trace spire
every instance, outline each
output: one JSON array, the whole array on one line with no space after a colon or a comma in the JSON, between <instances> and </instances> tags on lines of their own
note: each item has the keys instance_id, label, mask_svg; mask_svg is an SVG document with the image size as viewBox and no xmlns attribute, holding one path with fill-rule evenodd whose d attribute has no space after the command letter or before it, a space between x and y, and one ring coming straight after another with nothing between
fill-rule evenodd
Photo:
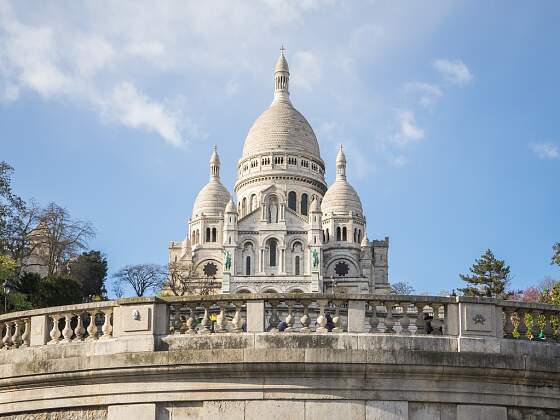
<instances>
[{"instance_id":1,"label":"spire","mask_svg":"<svg viewBox=\"0 0 560 420\"><path fill-rule=\"evenodd\" d=\"M287 61L284 55L284 47L282 46L280 50L281 52L279 57L275 66L275 74L274 72L275 83L274 102L283 101L290 102L289 97L289 69Z\"/></svg>"},{"instance_id":2,"label":"spire","mask_svg":"<svg viewBox=\"0 0 560 420\"><path fill-rule=\"evenodd\" d=\"M340 144L340 148L337 154L336 161L336 178L339 179L346 179L346 158L343 150L343 146L341 145Z\"/></svg>"},{"instance_id":3,"label":"spire","mask_svg":"<svg viewBox=\"0 0 560 420\"><path fill-rule=\"evenodd\" d=\"M219 156L217 152L217 148L214 144L213 148L213 152L210 158L210 179L219 179L220 161Z\"/></svg>"}]
</instances>

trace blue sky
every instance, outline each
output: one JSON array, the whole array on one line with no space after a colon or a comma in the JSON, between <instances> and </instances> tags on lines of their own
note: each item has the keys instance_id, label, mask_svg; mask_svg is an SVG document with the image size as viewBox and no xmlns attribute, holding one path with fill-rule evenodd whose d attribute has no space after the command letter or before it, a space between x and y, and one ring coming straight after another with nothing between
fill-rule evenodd
<instances>
[{"instance_id":1,"label":"blue sky","mask_svg":"<svg viewBox=\"0 0 560 420\"><path fill-rule=\"evenodd\" d=\"M93 222L98 234L91 247L107 253L112 273L125 264L166 261L168 240L182 240L195 196L208 179L208 158L215 143L222 159L222 180L231 191L235 178L235 168L249 126L273 99L272 71L282 43L290 65L292 101L307 118L318 136L329 183L334 179L334 158L338 144L343 143L347 151L349 179L361 196L367 218L369 239L390 237L390 281L408 281L419 291L437 292L462 286L458 276L488 247L512 266L513 286L520 289L549 276L560 278L560 270L550 265L551 247L560 237L560 129L558 125L560 5L554 1L537 3L464 1L398 2L393 1L341 2L335 0L178 2L42 2L33 4L0 0L0 158L15 167L14 187L21 196L64 205L74 217Z\"/></svg>"}]
</instances>

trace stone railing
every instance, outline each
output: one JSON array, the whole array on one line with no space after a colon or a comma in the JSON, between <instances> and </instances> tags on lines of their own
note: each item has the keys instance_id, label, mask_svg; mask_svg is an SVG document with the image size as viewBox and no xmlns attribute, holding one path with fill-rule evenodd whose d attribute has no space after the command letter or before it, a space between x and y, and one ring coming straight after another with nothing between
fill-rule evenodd
<instances>
[{"instance_id":1,"label":"stone railing","mask_svg":"<svg viewBox=\"0 0 560 420\"><path fill-rule=\"evenodd\" d=\"M223 294L223 295L152 298L136 298L50 308L0 315L0 350L32 346L101 341L113 338L152 335L154 346L158 337L184 335L230 333L295 333L318 334L362 333L378 335L425 335L455 337L465 339L504 339L541 341L557 341L560 336L560 307L553 305L535 304L479 298L394 295L324 294Z\"/></svg>"}]
</instances>

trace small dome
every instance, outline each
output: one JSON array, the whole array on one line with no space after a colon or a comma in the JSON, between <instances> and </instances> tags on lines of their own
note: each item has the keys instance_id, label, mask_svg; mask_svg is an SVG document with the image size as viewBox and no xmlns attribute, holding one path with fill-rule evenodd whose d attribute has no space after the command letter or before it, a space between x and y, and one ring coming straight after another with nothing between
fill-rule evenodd
<instances>
[{"instance_id":1,"label":"small dome","mask_svg":"<svg viewBox=\"0 0 560 420\"><path fill-rule=\"evenodd\" d=\"M209 160L210 165L220 165L220 160L219 155L218 155L216 146L214 146L213 152L210 158L210 162Z\"/></svg>"},{"instance_id":2,"label":"small dome","mask_svg":"<svg viewBox=\"0 0 560 420\"><path fill-rule=\"evenodd\" d=\"M318 199L315 196L312 201L310 207L310 211L313 212L321 212L321 210Z\"/></svg>"},{"instance_id":3,"label":"small dome","mask_svg":"<svg viewBox=\"0 0 560 420\"><path fill-rule=\"evenodd\" d=\"M285 72L289 73L289 69L287 61L282 50L280 57L279 57L275 66L275 73L278 72Z\"/></svg>"},{"instance_id":4,"label":"small dome","mask_svg":"<svg viewBox=\"0 0 560 420\"><path fill-rule=\"evenodd\" d=\"M290 102L282 101L275 102L259 116L250 129L245 141L243 151L243 158L262 153L278 152L293 153L297 154L302 153L313 156L321 162L319 145L316 137L310 125L304 116L293 107Z\"/></svg>"},{"instance_id":5,"label":"small dome","mask_svg":"<svg viewBox=\"0 0 560 420\"><path fill-rule=\"evenodd\" d=\"M208 215L217 215L224 212L224 210L229 201L231 201L231 196L227 189L222 185L219 179L215 178L210 180L208 184L199 192L194 203L192 214L194 218L203 214Z\"/></svg>"},{"instance_id":6,"label":"small dome","mask_svg":"<svg viewBox=\"0 0 560 420\"><path fill-rule=\"evenodd\" d=\"M225 213L237 213L237 210L234 204L233 200L230 199L225 209Z\"/></svg>"},{"instance_id":7,"label":"small dome","mask_svg":"<svg viewBox=\"0 0 560 420\"><path fill-rule=\"evenodd\" d=\"M329 187L324 197L321 205L321 209L324 214L340 213L345 214L351 212L360 216L364 215L361 201L355 189L343 178L339 178Z\"/></svg>"},{"instance_id":8,"label":"small dome","mask_svg":"<svg viewBox=\"0 0 560 420\"><path fill-rule=\"evenodd\" d=\"M346 162L346 157L344 152L343 150L343 146L341 145L339 150L337 154L336 160L336 164L343 164L345 165L347 161Z\"/></svg>"}]
</instances>

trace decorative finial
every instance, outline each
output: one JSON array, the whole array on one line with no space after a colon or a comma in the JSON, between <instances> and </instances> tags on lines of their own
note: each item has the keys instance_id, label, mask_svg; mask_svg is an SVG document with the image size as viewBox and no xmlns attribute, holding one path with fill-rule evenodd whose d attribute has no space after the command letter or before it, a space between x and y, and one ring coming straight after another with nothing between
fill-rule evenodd
<instances>
[{"instance_id":1,"label":"decorative finial","mask_svg":"<svg viewBox=\"0 0 560 420\"><path fill-rule=\"evenodd\" d=\"M284 55L285 48L284 47L282 43L280 50L282 55Z\"/></svg>"},{"instance_id":2,"label":"decorative finial","mask_svg":"<svg viewBox=\"0 0 560 420\"><path fill-rule=\"evenodd\" d=\"M217 152L217 146L215 145L213 145L213 151L216 152Z\"/></svg>"}]
</instances>

